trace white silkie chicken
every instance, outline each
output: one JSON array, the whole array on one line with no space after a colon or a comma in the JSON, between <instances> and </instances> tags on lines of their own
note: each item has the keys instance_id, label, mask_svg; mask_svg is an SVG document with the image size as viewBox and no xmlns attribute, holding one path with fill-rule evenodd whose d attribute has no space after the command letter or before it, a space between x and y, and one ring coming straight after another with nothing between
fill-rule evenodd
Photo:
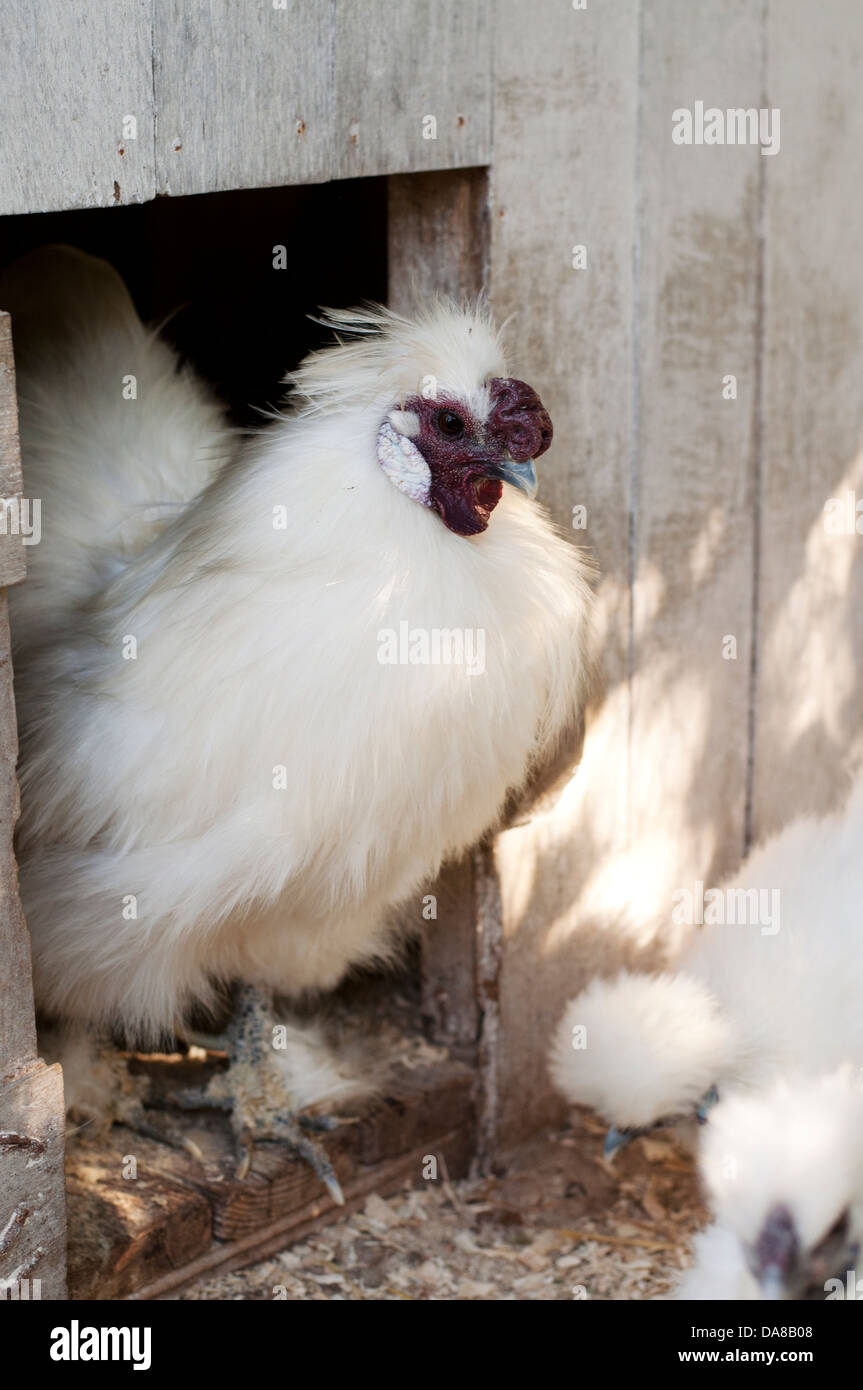
<instances>
[{"instance_id":1,"label":"white silkie chicken","mask_svg":"<svg viewBox=\"0 0 863 1390\"><path fill-rule=\"evenodd\" d=\"M624 972L614 979L593 981L568 1007L552 1042L551 1069L556 1084L569 1101L595 1107L612 1125L605 1147L609 1156L628 1136L659 1126L680 1126L683 1137L694 1138L696 1118L703 1122L700 1170L718 1222L697 1242L697 1267L681 1288L680 1297L718 1298L823 1296L824 1279L845 1276L863 1238L863 1106L858 1077L863 1061L863 782L858 780L844 811L822 820L802 819L751 855L735 878L705 899L705 920L674 969L655 975Z\"/></svg>"},{"instance_id":2,"label":"white silkie chicken","mask_svg":"<svg viewBox=\"0 0 863 1390\"><path fill-rule=\"evenodd\" d=\"M499 337L485 310L433 303L412 320L379 308L328 314L341 342L307 358L289 380L294 392L287 412L250 441L240 438L168 345L142 326L122 281L106 263L65 248L50 248L21 261L0 279L0 305L11 310L18 358L25 488L42 503L42 542L29 550L30 577L11 597L22 755L21 890L31 934L37 1002L46 1013L150 1044L167 1037L229 980L246 984L233 1034L232 1118L238 1139L281 1138L308 1152L293 1112L315 1092L270 1045L269 994L327 990L353 965L393 954L392 911L497 821L509 790L521 786L558 740L582 700L590 593L586 563L535 501L534 461L551 443L552 423L533 389L509 376Z\"/></svg>"},{"instance_id":3,"label":"white silkie chicken","mask_svg":"<svg viewBox=\"0 0 863 1390\"><path fill-rule=\"evenodd\" d=\"M859 1260L863 1234L863 1090L859 1070L846 1067L816 1077L790 1073L760 1093L733 1092L713 1108L700 1134L699 1170L715 1220L695 1241L695 1262L676 1290L677 1299L747 1301L863 1298L863 1270Z\"/></svg>"}]
</instances>

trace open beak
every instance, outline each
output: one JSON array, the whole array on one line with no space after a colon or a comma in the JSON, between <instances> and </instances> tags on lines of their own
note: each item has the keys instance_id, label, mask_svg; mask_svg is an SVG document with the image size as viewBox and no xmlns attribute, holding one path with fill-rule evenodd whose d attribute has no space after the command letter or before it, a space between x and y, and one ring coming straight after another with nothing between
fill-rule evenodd
<instances>
[{"instance_id":1,"label":"open beak","mask_svg":"<svg viewBox=\"0 0 863 1390\"><path fill-rule=\"evenodd\" d=\"M487 470L488 475L509 483L521 490L531 499L535 498L538 487L538 481L534 462L531 458L523 462L508 459L502 463L490 465Z\"/></svg>"}]
</instances>

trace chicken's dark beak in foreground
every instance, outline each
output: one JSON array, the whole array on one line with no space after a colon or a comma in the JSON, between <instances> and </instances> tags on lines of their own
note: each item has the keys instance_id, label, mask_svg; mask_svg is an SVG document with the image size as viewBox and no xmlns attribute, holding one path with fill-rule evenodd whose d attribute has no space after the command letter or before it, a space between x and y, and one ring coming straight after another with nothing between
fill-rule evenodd
<instances>
[{"instance_id":1,"label":"chicken's dark beak in foreground","mask_svg":"<svg viewBox=\"0 0 863 1390\"><path fill-rule=\"evenodd\" d=\"M750 1267L762 1290L765 1300L779 1300L789 1296L789 1291L797 1282L800 1252L799 1241L793 1216L787 1206L778 1203L768 1213L758 1237L750 1252Z\"/></svg>"},{"instance_id":2,"label":"chicken's dark beak in foreground","mask_svg":"<svg viewBox=\"0 0 863 1390\"><path fill-rule=\"evenodd\" d=\"M844 1288L848 1271L855 1268L859 1249L857 1241L853 1238L849 1209L844 1210L826 1235L815 1245L808 1249L802 1249L794 1217L786 1204L776 1204L768 1213L757 1240L748 1253L749 1268L760 1285L765 1300L784 1300L807 1301L824 1300L829 1280L839 1281Z\"/></svg>"}]
</instances>

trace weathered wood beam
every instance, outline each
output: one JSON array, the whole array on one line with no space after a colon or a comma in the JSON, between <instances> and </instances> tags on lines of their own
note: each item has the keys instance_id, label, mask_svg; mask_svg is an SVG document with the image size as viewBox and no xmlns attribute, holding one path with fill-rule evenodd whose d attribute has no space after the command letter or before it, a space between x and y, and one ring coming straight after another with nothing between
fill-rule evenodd
<instances>
[{"instance_id":1,"label":"weathered wood beam","mask_svg":"<svg viewBox=\"0 0 863 1390\"><path fill-rule=\"evenodd\" d=\"M0 992L0 1298L65 1297L64 1111L62 1077L59 1066L47 1068L37 1055L29 939L19 899L13 836L20 809L16 775L17 736L6 594L0 589L0 961L4 964ZM20 496L21 483L14 372L8 314L0 314L0 484L6 497ZM0 537L0 572L3 584L24 577L20 537Z\"/></svg>"}]
</instances>

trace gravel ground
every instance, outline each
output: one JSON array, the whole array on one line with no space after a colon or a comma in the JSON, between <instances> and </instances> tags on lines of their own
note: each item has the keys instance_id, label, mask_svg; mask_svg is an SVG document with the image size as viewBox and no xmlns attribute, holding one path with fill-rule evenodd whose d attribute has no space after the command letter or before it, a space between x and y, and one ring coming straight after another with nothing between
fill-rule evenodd
<instances>
[{"instance_id":1,"label":"gravel ground","mask_svg":"<svg viewBox=\"0 0 863 1390\"><path fill-rule=\"evenodd\" d=\"M492 1176L452 1183L445 1177L386 1199L373 1194L360 1211L255 1266L204 1281L178 1296L185 1300L385 1300L477 1301L664 1299L688 1260L689 1240L705 1217L695 1190L690 1160L668 1140L639 1139L610 1166L601 1158L601 1132L592 1119L578 1116L571 1127L545 1133L498 1164Z\"/></svg>"}]
</instances>

